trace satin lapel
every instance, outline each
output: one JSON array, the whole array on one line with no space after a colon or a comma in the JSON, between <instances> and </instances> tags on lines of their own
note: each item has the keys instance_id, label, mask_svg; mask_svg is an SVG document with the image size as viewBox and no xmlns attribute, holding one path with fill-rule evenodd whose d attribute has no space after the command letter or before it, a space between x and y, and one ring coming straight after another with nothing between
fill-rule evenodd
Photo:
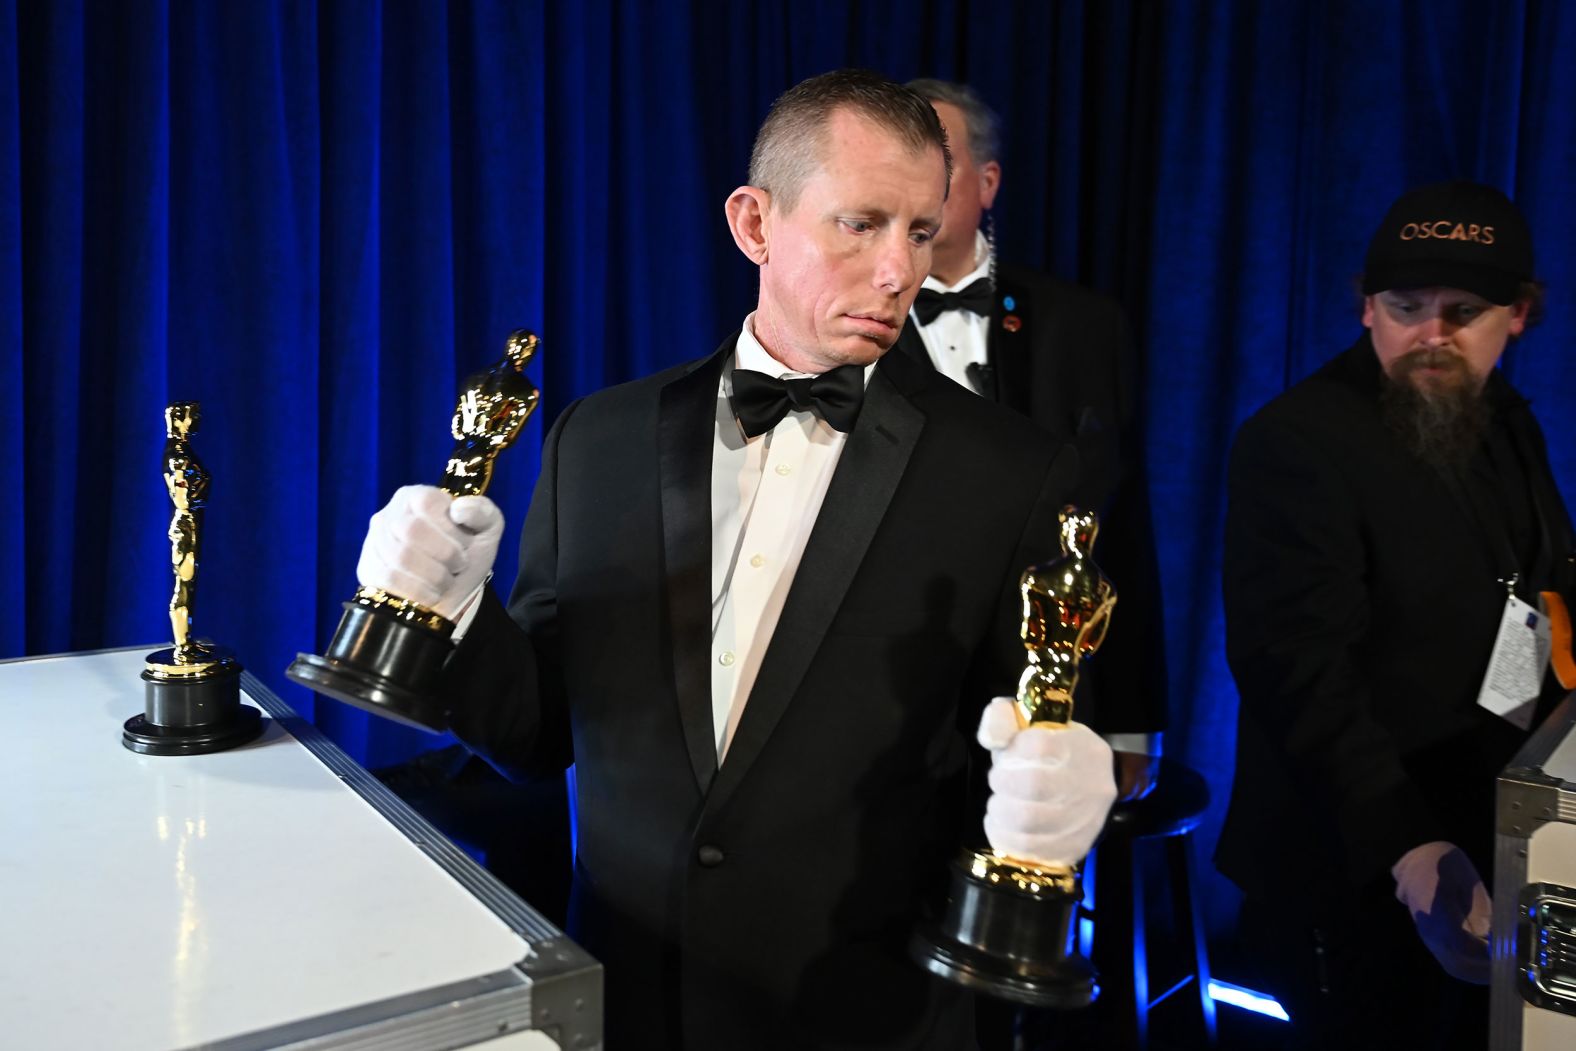
<instances>
[{"instance_id":1,"label":"satin lapel","mask_svg":"<svg viewBox=\"0 0 1576 1051\"><path fill-rule=\"evenodd\" d=\"M658 433L665 582L671 634L674 684L685 741L696 780L703 793L717 771L708 656L710 647L711 549L710 486L718 385L723 363L734 348L730 339L713 358L664 387L660 397Z\"/></svg>"},{"instance_id":2,"label":"satin lapel","mask_svg":"<svg viewBox=\"0 0 1576 1051\"><path fill-rule=\"evenodd\" d=\"M754 686L707 802L708 809L722 806L741 783L794 696L879 527L924 426L924 414L913 406L904 392L927 378L913 362L904 357L891 361L884 360L871 377L859 419L844 448Z\"/></svg>"},{"instance_id":3,"label":"satin lapel","mask_svg":"<svg viewBox=\"0 0 1576 1051\"><path fill-rule=\"evenodd\" d=\"M1032 315L1028 295L1024 289L1007 280L998 280L997 292L987 337L988 359L992 366L996 383L995 400L1023 414L1030 412L1030 349L1036 319Z\"/></svg>"}]
</instances>

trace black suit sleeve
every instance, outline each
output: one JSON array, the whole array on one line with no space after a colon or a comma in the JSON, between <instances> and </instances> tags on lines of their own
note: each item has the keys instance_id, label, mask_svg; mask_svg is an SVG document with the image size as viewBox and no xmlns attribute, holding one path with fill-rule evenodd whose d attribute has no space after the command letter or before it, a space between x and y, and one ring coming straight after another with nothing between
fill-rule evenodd
<instances>
[{"instance_id":1,"label":"black suit sleeve","mask_svg":"<svg viewBox=\"0 0 1576 1051\"><path fill-rule=\"evenodd\" d=\"M1224 568L1224 598L1228 659L1239 690L1242 740L1265 742L1268 762L1283 763L1298 792L1307 794L1314 811L1327 815L1345 854L1346 877L1357 883L1382 876L1409 848L1444 836L1423 794L1408 777L1394 738L1374 716L1374 696L1362 670L1361 646L1371 615L1367 589L1368 553L1351 484L1310 437L1260 417L1243 426L1230 461Z\"/></svg>"},{"instance_id":2,"label":"black suit sleeve","mask_svg":"<svg viewBox=\"0 0 1576 1051\"><path fill-rule=\"evenodd\" d=\"M544 441L541 470L522 532L519 573L506 609L489 588L484 591L481 608L445 668L445 686L451 697L450 724L454 734L506 776L517 779L565 769L573 760L567 702L559 657L556 576L558 537L557 467L560 438L577 405L566 408Z\"/></svg>"}]
</instances>

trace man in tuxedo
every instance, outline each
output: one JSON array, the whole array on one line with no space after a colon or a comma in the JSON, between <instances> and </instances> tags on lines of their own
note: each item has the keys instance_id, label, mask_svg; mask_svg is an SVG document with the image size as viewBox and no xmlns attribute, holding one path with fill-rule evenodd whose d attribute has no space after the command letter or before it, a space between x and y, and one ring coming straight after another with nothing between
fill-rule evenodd
<instances>
[{"instance_id":1,"label":"man in tuxedo","mask_svg":"<svg viewBox=\"0 0 1576 1051\"><path fill-rule=\"evenodd\" d=\"M899 342L900 350L974 392L1024 414L1059 441L1077 444L1083 474L1074 501L1103 516L1096 557L1120 593L1120 607L1106 642L1079 682L1078 712L1106 738L1116 752L1120 798L1142 798L1154 785L1167 715L1159 578L1144 468L1143 438L1135 407L1136 386L1133 350L1125 317L1115 301L1078 286L996 259L991 209L1001 185L999 118L971 87L941 80L917 79L906 85L931 101L953 145L954 173L929 276L924 281Z\"/></svg>"},{"instance_id":2,"label":"man in tuxedo","mask_svg":"<svg viewBox=\"0 0 1576 1051\"><path fill-rule=\"evenodd\" d=\"M1537 299L1530 232L1520 212L1499 191L1474 183L1449 183L1412 190L1394 203L1370 242L1362 285L1364 334L1351 348L1268 404L1241 427L1230 461L1224 571L1227 653L1240 694L1236 779L1216 863L1247 895L1240 923L1244 941L1291 1016L1301 1047L1477 1048L1486 1046L1489 917L1496 775L1565 688L1541 667L1530 670L1508 709L1487 690L1498 639L1523 633L1529 649L1540 593L1571 598L1572 527L1549 467L1542 433L1527 404L1496 367L1510 340L1522 335Z\"/></svg>"},{"instance_id":3,"label":"man in tuxedo","mask_svg":"<svg viewBox=\"0 0 1576 1051\"><path fill-rule=\"evenodd\" d=\"M971 1042L970 998L909 961L905 942L978 814L965 805L966 772L985 701L1011 692L1024 662L1016 585L1022 568L1057 552L1056 513L1074 489L1078 459L1029 424L889 351L928 267L950 177L945 134L923 98L869 73L841 70L800 83L776 102L756 138L748 183L730 194L725 210L736 245L760 270L757 308L712 356L574 402L553 425L521 541L521 572L506 609L484 585L503 525L491 501L407 487L373 518L358 575L457 620L463 633L446 669L454 732L505 773L534 773L576 763L579 837L569 931L605 964L607 1033L614 1048L962 1048ZM997 753L987 817L994 846L1039 861L1074 860L1089 848L1115 792L1108 747L1086 727L1027 729L990 742Z\"/></svg>"}]
</instances>

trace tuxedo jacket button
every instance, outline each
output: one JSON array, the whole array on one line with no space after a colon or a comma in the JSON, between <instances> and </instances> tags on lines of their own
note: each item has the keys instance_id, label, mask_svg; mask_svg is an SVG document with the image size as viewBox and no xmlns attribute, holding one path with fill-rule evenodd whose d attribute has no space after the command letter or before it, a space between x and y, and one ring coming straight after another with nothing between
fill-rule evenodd
<instances>
[{"instance_id":1,"label":"tuxedo jacket button","mask_svg":"<svg viewBox=\"0 0 1576 1051\"><path fill-rule=\"evenodd\" d=\"M721 849L712 845L704 845L697 850L697 858L700 864L705 867L716 867L723 862L725 855Z\"/></svg>"}]
</instances>

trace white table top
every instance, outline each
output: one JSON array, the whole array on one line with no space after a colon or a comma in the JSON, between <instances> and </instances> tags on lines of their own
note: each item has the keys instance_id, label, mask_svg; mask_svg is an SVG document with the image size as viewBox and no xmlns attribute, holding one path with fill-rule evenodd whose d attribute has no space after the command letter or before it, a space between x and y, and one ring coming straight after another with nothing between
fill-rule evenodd
<instances>
[{"instance_id":1,"label":"white table top","mask_svg":"<svg viewBox=\"0 0 1576 1051\"><path fill-rule=\"evenodd\" d=\"M218 1040L508 969L528 954L527 942L271 718L258 741L230 751L184 758L135 754L121 746L121 724L145 705L141 650L0 663L0 705L10 742L0 772L0 1045L21 1048L174 1048Z\"/></svg>"}]
</instances>

